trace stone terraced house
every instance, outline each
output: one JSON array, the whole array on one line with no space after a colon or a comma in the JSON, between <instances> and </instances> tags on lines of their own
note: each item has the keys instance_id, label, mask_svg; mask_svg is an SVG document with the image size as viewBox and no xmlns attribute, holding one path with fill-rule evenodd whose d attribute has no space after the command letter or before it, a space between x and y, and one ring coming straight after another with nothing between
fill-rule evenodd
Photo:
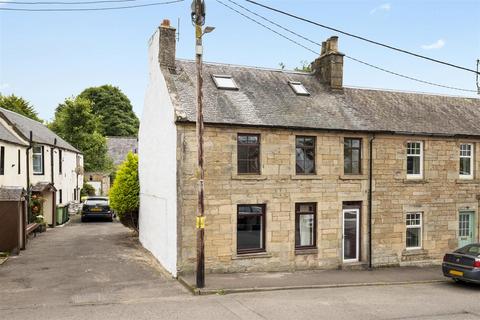
<instances>
[{"instance_id":1,"label":"stone terraced house","mask_svg":"<svg viewBox=\"0 0 480 320\"><path fill-rule=\"evenodd\" d=\"M343 55L337 51L337 37L332 37L323 44L321 55L312 63L313 72L309 73L212 63L204 63L205 171L206 218L205 237L206 272L272 271L373 266L389 266L439 263L445 251L479 239L480 160L480 99L344 87L342 83L343 71ZM174 276L194 271L196 259L196 132L196 71L194 62L175 59L175 29L164 23L151 38L149 49L150 78L139 136L141 200L140 209L140 240Z\"/></svg>"}]
</instances>

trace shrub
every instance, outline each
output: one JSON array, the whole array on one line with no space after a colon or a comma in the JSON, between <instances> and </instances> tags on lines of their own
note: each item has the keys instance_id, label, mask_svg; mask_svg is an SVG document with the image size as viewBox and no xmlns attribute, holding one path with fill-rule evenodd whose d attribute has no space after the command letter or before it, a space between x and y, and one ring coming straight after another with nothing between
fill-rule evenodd
<instances>
[{"instance_id":1,"label":"shrub","mask_svg":"<svg viewBox=\"0 0 480 320\"><path fill-rule=\"evenodd\" d=\"M138 155L134 154L130 152L127 156L126 160L120 165L116 173L116 176L112 187L110 190L110 205L117 214L121 222L125 225L138 230L139 193L140 191L138 176Z\"/></svg>"},{"instance_id":2,"label":"shrub","mask_svg":"<svg viewBox=\"0 0 480 320\"><path fill-rule=\"evenodd\" d=\"M90 196L94 196L95 194L95 188L91 185L87 183L84 183L83 188L81 190L81 197Z\"/></svg>"}]
</instances>

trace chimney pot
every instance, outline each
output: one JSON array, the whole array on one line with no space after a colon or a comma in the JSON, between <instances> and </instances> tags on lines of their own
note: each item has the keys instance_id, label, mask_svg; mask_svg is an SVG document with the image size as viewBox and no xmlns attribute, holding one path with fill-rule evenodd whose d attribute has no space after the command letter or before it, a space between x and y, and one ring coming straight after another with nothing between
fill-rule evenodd
<instances>
[{"instance_id":1,"label":"chimney pot","mask_svg":"<svg viewBox=\"0 0 480 320\"><path fill-rule=\"evenodd\" d=\"M162 27L170 27L170 20L168 19L164 19L161 24Z\"/></svg>"},{"instance_id":2,"label":"chimney pot","mask_svg":"<svg viewBox=\"0 0 480 320\"><path fill-rule=\"evenodd\" d=\"M336 36L331 36L328 41L330 45L330 50L328 51L334 52L338 52L338 37Z\"/></svg>"},{"instance_id":3,"label":"chimney pot","mask_svg":"<svg viewBox=\"0 0 480 320\"><path fill-rule=\"evenodd\" d=\"M327 49L326 50L327 43L328 42L324 41L322 43L321 51L321 55L324 55L325 54Z\"/></svg>"}]
</instances>

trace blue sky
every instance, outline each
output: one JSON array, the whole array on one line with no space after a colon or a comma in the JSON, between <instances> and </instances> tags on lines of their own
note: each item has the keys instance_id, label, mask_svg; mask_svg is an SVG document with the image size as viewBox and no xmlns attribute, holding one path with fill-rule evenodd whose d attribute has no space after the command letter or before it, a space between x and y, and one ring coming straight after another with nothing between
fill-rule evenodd
<instances>
[{"instance_id":1,"label":"blue sky","mask_svg":"<svg viewBox=\"0 0 480 320\"><path fill-rule=\"evenodd\" d=\"M169 18L175 26L180 17L180 40L177 46L177 58L194 59L194 31L190 21L190 0L178 4L116 11L84 12L14 12L0 11L0 93L5 94L13 93L29 100L44 119L49 120L53 117L55 107L65 99L81 92L84 88L108 83L120 87L131 100L137 115L141 115L148 74L147 65L147 41L163 18ZM480 0L462 1L370 1L258 0L265 3L334 27L422 54L475 69L475 62L480 56ZM215 26L216 30L204 38L206 61L277 68L281 61L290 69L300 65L301 61L313 61L316 55L283 39L224 7L214 0L207 0L207 25ZM397 72L437 83L476 90L474 74L411 57L340 35L339 45L341 51L349 55ZM366 87L472 96L476 95L424 85L384 73L351 61L344 61L344 85ZM242 0L235 0L261 14L318 42L336 33L281 16L251 5ZM138 3L149 3L153 0L139 0ZM11 4L0 5L4 7L15 7Z\"/></svg>"}]
</instances>

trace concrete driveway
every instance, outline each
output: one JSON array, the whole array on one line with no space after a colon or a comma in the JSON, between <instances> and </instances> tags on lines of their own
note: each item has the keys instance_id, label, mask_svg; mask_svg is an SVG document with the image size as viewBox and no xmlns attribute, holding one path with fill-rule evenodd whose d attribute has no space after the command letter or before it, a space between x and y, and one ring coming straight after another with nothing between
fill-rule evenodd
<instances>
[{"instance_id":1,"label":"concrete driveway","mask_svg":"<svg viewBox=\"0 0 480 320\"><path fill-rule=\"evenodd\" d=\"M390 319L457 320L480 319L479 290L477 286L459 285L449 282L430 284L317 289L203 296L193 296L175 281L163 276L149 254L144 251L126 228L119 223L79 223L77 218L68 225L50 230L29 242L28 249L0 266L0 319L12 320L39 319L86 319L90 320L127 319L137 320L150 319L193 319L197 320L244 319L252 320L263 319Z\"/></svg>"}]
</instances>

